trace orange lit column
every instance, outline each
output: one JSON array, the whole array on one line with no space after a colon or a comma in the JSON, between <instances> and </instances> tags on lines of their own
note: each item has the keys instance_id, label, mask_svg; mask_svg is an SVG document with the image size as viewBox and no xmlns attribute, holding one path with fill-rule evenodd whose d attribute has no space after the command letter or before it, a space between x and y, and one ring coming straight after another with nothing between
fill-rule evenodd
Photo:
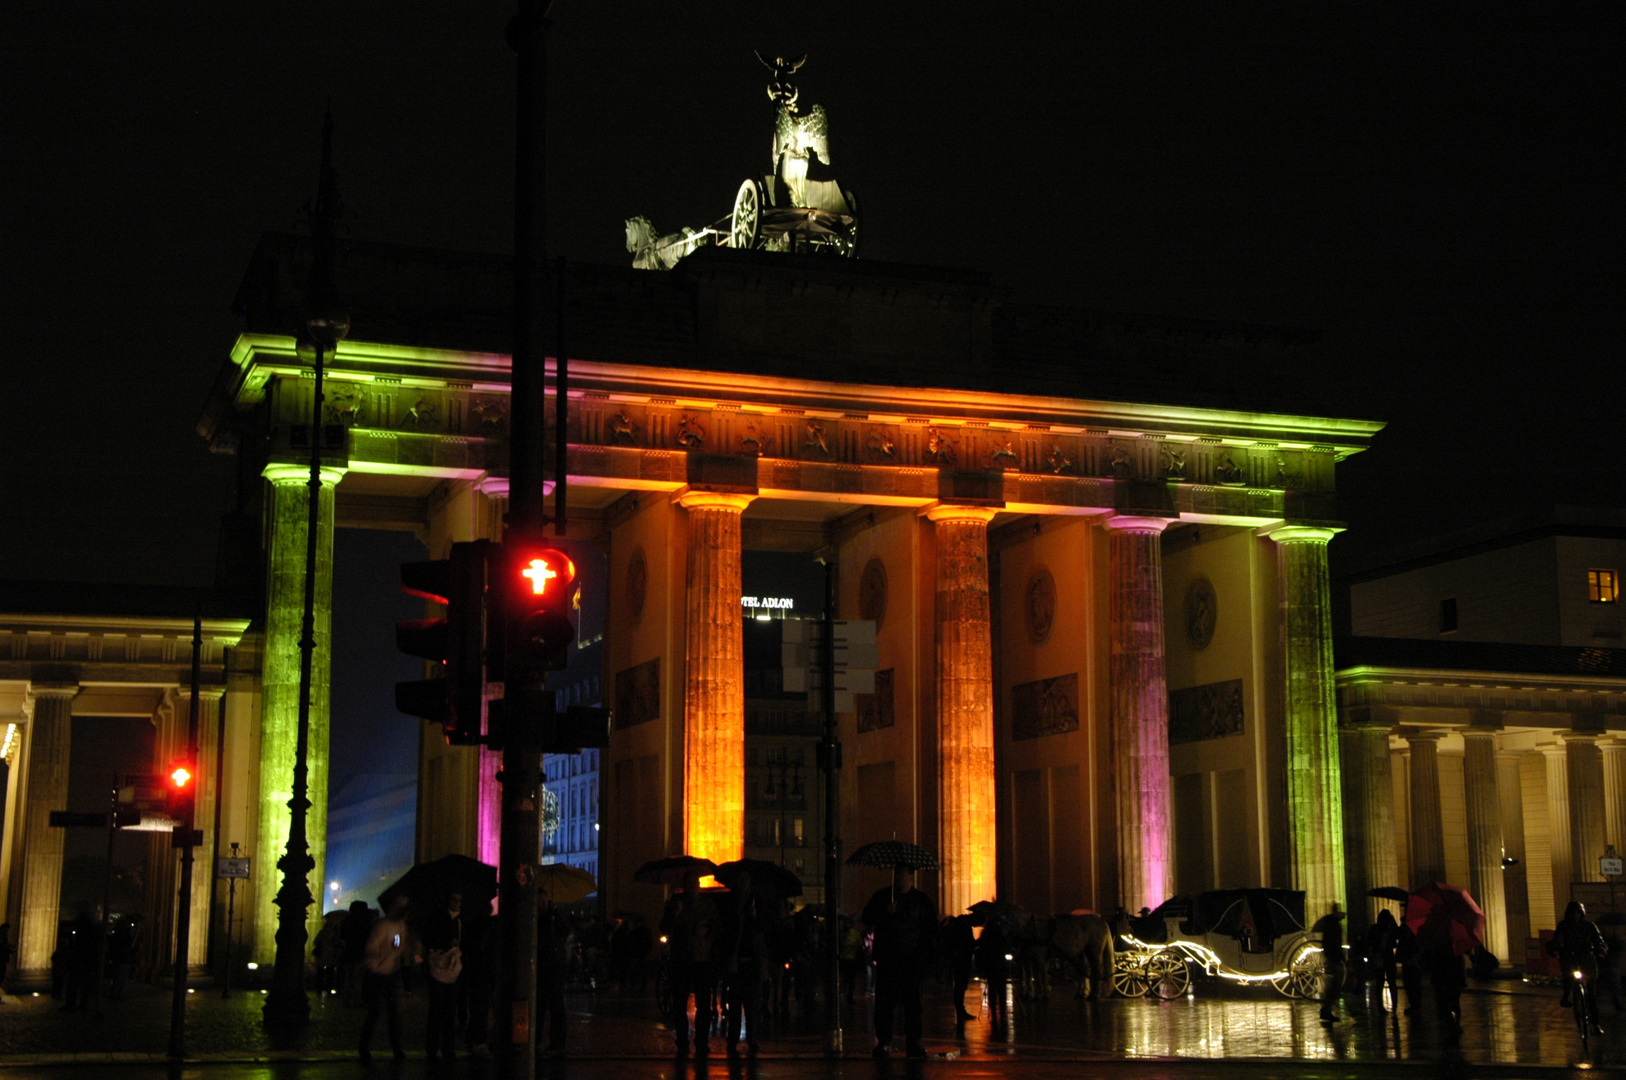
<instances>
[{"instance_id":1,"label":"orange lit column","mask_svg":"<svg viewBox=\"0 0 1626 1080\"><path fill-rule=\"evenodd\" d=\"M1118 834L1119 899L1129 911L1156 906L1168 897L1170 780L1168 740L1168 698L1165 659L1164 610L1161 562L1161 534L1168 523L1167 519L1117 516L1108 520L1110 565L1109 608L1109 684Z\"/></svg>"},{"instance_id":2,"label":"orange lit column","mask_svg":"<svg viewBox=\"0 0 1626 1080\"><path fill-rule=\"evenodd\" d=\"M987 541L987 527L995 512L984 508L941 505L926 511L934 526L936 553L935 632L938 727L940 901L942 912L960 912L977 901L995 897L995 802L991 635Z\"/></svg>"},{"instance_id":3,"label":"orange lit column","mask_svg":"<svg viewBox=\"0 0 1626 1080\"><path fill-rule=\"evenodd\" d=\"M1283 704L1288 857L1292 888L1305 890L1306 915L1312 920L1326 913L1333 902L1343 900L1345 886L1342 778L1337 744L1328 552L1328 543L1338 530L1319 526L1282 525L1269 534L1278 547L1278 580L1284 684Z\"/></svg>"},{"instance_id":4,"label":"orange lit column","mask_svg":"<svg viewBox=\"0 0 1626 1080\"><path fill-rule=\"evenodd\" d=\"M684 822L685 852L721 863L743 856L744 802L744 679L741 598L741 516L752 496L689 491L678 500L687 513L686 637L684 759Z\"/></svg>"},{"instance_id":5,"label":"orange lit column","mask_svg":"<svg viewBox=\"0 0 1626 1080\"><path fill-rule=\"evenodd\" d=\"M49 827L49 812L67 809L72 703L80 688L76 685L35 685L29 689L34 701L29 733L24 845L19 867L22 876L17 937L16 973L25 983L50 978L51 957L57 948L66 829Z\"/></svg>"}]
</instances>

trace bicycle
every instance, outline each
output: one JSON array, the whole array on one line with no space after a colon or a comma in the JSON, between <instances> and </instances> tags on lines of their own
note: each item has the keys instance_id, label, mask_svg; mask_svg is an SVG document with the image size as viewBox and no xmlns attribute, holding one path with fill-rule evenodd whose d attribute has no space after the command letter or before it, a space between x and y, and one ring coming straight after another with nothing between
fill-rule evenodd
<instances>
[{"instance_id":1,"label":"bicycle","mask_svg":"<svg viewBox=\"0 0 1626 1080\"><path fill-rule=\"evenodd\" d=\"M1580 967L1572 970L1573 985L1572 990L1572 998L1573 1008L1581 1039L1583 1054L1587 1051L1590 1034L1603 1034L1602 1026L1597 1022L1596 1009L1586 973Z\"/></svg>"}]
</instances>

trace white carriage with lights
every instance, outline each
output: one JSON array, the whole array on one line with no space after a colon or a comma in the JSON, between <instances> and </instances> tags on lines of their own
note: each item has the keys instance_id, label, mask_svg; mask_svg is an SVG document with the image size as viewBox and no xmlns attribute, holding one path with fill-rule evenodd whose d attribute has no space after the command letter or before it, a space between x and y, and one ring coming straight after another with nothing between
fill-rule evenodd
<instances>
[{"instance_id":1,"label":"white carriage with lights","mask_svg":"<svg viewBox=\"0 0 1626 1080\"><path fill-rule=\"evenodd\" d=\"M1115 993L1131 998L1152 994L1168 1000L1189 993L1195 973L1244 984L1268 983L1288 998L1312 998L1318 996L1325 962L1318 936L1305 928L1305 895L1303 891L1259 888L1212 891L1171 899L1145 917L1130 918L1128 928L1117 936L1112 983Z\"/></svg>"}]
</instances>

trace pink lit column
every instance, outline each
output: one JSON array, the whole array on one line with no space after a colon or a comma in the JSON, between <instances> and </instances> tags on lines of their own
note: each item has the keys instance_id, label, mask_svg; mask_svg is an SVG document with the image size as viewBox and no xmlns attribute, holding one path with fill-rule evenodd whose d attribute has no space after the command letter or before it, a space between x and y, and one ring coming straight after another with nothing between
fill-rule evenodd
<instances>
[{"instance_id":1,"label":"pink lit column","mask_svg":"<svg viewBox=\"0 0 1626 1080\"><path fill-rule=\"evenodd\" d=\"M981 508L941 505L926 512L933 524L936 549L935 625L938 733L941 905L944 912L959 912L977 901L995 897L995 800L991 640L987 540L987 526L995 512Z\"/></svg>"},{"instance_id":2,"label":"pink lit column","mask_svg":"<svg viewBox=\"0 0 1626 1080\"><path fill-rule=\"evenodd\" d=\"M1306 891L1306 915L1313 920L1328 912L1333 902L1342 900L1345 883L1344 867L1342 787L1337 738L1327 546L1337 529L1286 524L1269 533L1278 546L1278 578L1285 691L1284 710L1288 856L1292 887Z\"/></svg>"},{"instance_id":3,"label":"pink lit column","mask_svg":"<svg viewBox=\"0 0 1626 1080\"><path fill-rule=\"evenodd\" d=\"M741 598L741 516L751 496L690 491L678 500L687 513L687 535L684 822L685 852L721 863L742 857L744 822L744 679Z\"/></svg>"},{"instance_id":4,"label":"pink lit column","mask_svg":"<svg viewBox=\"0 0 1626 1080\"><path fill-rule=\"evenodd\" d=\"M1161 533L1168 523L1166 519L1117 516L1108 520L1110 564L1109 613L1110 664L1109 683L1118 833L1119 901L1130 911L1159 904L1168 897L1170 870L1170 785L1168 735L1168 698L1165 658L1164 609L1161 564Z\"/></svg>"}]
</instances>

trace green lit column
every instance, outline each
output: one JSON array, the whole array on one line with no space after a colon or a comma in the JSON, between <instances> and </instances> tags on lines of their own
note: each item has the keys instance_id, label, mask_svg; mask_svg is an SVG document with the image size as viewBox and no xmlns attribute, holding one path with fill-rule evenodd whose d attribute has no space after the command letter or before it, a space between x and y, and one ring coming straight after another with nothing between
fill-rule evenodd
<instances>
[{"instance_id":1,"label":"green lit column","mask_svg":"<svg viewBox=\"0 0 1626 1080\"><path fill-rule=\"evenodd\" d=\"M1342 789L1336 721L1327 545L1338 529L1287 524L1269 533L1278 546L1279 586L1284 680L1285 773L1288 851L1291 887L1306 891L1306 916L1314 920L1343 898L1344 870Z\"/></svg>"},{"instance_id":2,"label":"green lit column","mask_svg":"<svg viewBox=\"0 0 1626 1080\"><path fill-rule=\"evenodd\" d=\"M253 960L268 967L274 960L278 913L274 902L282 879L276 863L284 854L289 835L299 706L300 648L307 535L309 466L305 464L273 464L266 467L269 531L267 569L267 607L261 718L259 820L253 866ZM309 883L316 900L307 917L310 940L320 931L321 898L325 893L325 853L329 751L333 527L335 487L345 470L323 466L319 512L309 746L307 840L314 865Z\"/></svg>"}]
</instances>

